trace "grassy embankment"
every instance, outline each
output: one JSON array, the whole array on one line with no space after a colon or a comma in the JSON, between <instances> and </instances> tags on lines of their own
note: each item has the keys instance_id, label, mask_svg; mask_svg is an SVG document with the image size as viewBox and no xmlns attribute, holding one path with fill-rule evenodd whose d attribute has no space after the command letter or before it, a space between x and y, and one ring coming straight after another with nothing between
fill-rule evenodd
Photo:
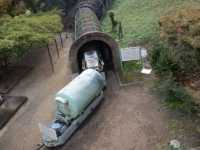
<instances>
[{"instance_id":1,"label":"grassy embankment","mask_svg":"<svg viewBox=\"0 0 200 150\"><path fill-rule=\"evenodd\" d=\"M115 0L111 9L114 11L117 21L121 21L123 29L124 35L123 39L119 41L119 44L122 48L130 46L143 46L147 47L147 48L152 46L155 41L156 43L159 39L159 18L166 13L171 10L175 8L180 8L186 6L199 4L199 0L141 0ZM103 19L102 23L104 32L106 32L110 34L116 39L117 39L117 34L115 33L111 33L111 23L108 15ZM125 73L134 71L134 63L130 62L123 64L123 70Z\"/></svg>"}]
</instances>

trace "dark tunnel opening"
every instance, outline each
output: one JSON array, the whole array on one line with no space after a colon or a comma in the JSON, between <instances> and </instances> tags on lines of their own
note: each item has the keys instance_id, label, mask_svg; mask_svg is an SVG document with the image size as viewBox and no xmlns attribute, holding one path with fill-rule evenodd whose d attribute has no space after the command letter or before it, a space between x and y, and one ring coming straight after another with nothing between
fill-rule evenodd
<instances>
[{"instance_id":1,"label":"dark tunnel opening","mask_svg":"<svg viewBox=\"0 0 200 150\"><path fill-rule=\"evenodd\" d=\"M78 52L77 60L79 69L79 72L82 72L82 61L84 52L89 51L95 50L96 51L100 54L100 59L102 59L104 63L104 71L112 70L114 68L113 63L113 55L111 49L105 42L96 40L94 40L89 42L88 42L81 47Z\"/></svg>"}]
</instances>

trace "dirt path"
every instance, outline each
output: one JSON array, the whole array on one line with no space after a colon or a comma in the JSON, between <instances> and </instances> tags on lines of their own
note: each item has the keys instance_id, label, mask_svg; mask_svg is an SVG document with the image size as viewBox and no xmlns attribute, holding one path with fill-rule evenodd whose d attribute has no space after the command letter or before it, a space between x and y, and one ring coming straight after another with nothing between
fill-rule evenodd
<instances>
[{"instance_id":1,"label":"dirt path","mask_svg":"<svg viewBox=\"0 0 200 150\"><path fill-rule=\"evenodd\" d=\"M81 130L78 131L73 137L62 149L63 150L69 149L70 150L155 150L158 143L166 139L167 128L166 126L166 116L160 112L160 105L154 97L150 94L148 90L142 86L132 86L124 88L119 87L116 79L112 73L108 79L108 88L105 94L106 98L97 110L96 113L91 116Z\"/></svg>"},{"instance_id":2,"label":"dirt path","mask_svg":"<svg viewBox=\"0 0 200 150\"><path fill-rule=\"evenodd\" d=\"M60 149L67 150L155 150L156 144L166 139L167 130L165 125L167 120L165 114L159 111L161 106L157 100L150 93L148 89L141 85L122 88L119 87L116 77L111 73L109 73L108 82L108 87L105 94L106 97L100 106L92 116L88 119L77 133L73 136L69 142ZM70 41L67 41L67 46L60 59L56 61L55 73L52 74L48 64L47 66L48 60L46 56L41 56L38 66L13 90L12 95L24 95L29 97L28 103L23 107L0 133L0 150L33 150L40 141L40 135L38 127L38 122L47 123L53 119L55 107L53 100L55 93L65 85L71 78L70 72L67 66L67 58L69 45Z\"/></svg>"},{"instance_id":3,"label":"dirt path","mask_svg":"<svg viewBox=\"0 0 200 150\"><path fill-rule=\"evenodd\" d=\"M28 101L23 107L12 119L2 131L0 131L0 150L31 150L36 144L40 143L40 134L38 128L38 122L47 123L53 118L54 114L54 104L53 98L57 91L61 89L71 78L67 65L67 53L68 47L70 44L70 40L65 42L66 47L65 52L61 51L61 57L58 59L55 51L52 51L55 65L55 73L53 74L49 63L49 59L46 50L39 50L33 54L37 56L33 56L32 60L28 60L30 65L32 61L36 62L36 66L18 85L9 95L23 95L28 97L29 99Z\"/></svg>"}]
</instances>

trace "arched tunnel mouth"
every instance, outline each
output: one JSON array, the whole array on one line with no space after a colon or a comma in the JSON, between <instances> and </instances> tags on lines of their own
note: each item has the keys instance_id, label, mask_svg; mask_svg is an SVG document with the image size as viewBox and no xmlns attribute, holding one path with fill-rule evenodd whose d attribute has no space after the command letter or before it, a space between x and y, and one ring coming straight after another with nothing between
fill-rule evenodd
<instances>
[{"instance_id":1,"label":"arched tunnel mouth","mask_svg":"<svg viewBox=\"0 0 200 150\"><path fill-rule=\"evenodd\" d=\"M77 61L78 65L79 73L83 71L82 68L82 61L84 53L88 51L96 51L98 54L101 60L103 60L104 64L104 70L102 71L107 71L112 70L114 69L113 58L112 50L111 50L110 46L105 43L105 42L97 40L94 40L90 41L84 44L78 51L77 57Z\"/></svg>"}]
</instances>

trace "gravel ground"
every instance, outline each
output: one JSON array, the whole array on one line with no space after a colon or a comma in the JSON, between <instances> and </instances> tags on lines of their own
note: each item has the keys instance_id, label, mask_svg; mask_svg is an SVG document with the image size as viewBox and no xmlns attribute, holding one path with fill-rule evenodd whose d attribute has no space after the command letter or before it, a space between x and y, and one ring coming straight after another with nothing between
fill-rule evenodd
<instances>
[{"instance_id":1,"label":"gravel ground","mask_svg":"<svg viewBox=\"0 0 200 150\"><path fill-rule=\"evenodd\" d=\"M168 132L166 127L167 117L164 112L159 111L161 107L158 101L149 91L145 85L135 85L123 88L119 87L118 81L113 73L109 72L108 75L108 87L105 93L105 99L97 109L87 120L71 139L64 146L58 149L65 150L155 150L158 143L159 143L165 140ZM55 69L55 73L52 74L49 64L48 58L44 51L39 51L39 57L33 60L38 62L37 67L34 68L12 92L11 95L23 95L29 97L29 100L11 120L4 129L0 131L0 150L35 150L37 144L41 142L41 136L38 127L38 123L48 123L53 119L55 108L53 100L55 93L70 81L72 77L70 73L67 60L68 50L71 42L69 40L65 42L66 47L60 58L56 60Z\"/></svg>"}]
</instances>

